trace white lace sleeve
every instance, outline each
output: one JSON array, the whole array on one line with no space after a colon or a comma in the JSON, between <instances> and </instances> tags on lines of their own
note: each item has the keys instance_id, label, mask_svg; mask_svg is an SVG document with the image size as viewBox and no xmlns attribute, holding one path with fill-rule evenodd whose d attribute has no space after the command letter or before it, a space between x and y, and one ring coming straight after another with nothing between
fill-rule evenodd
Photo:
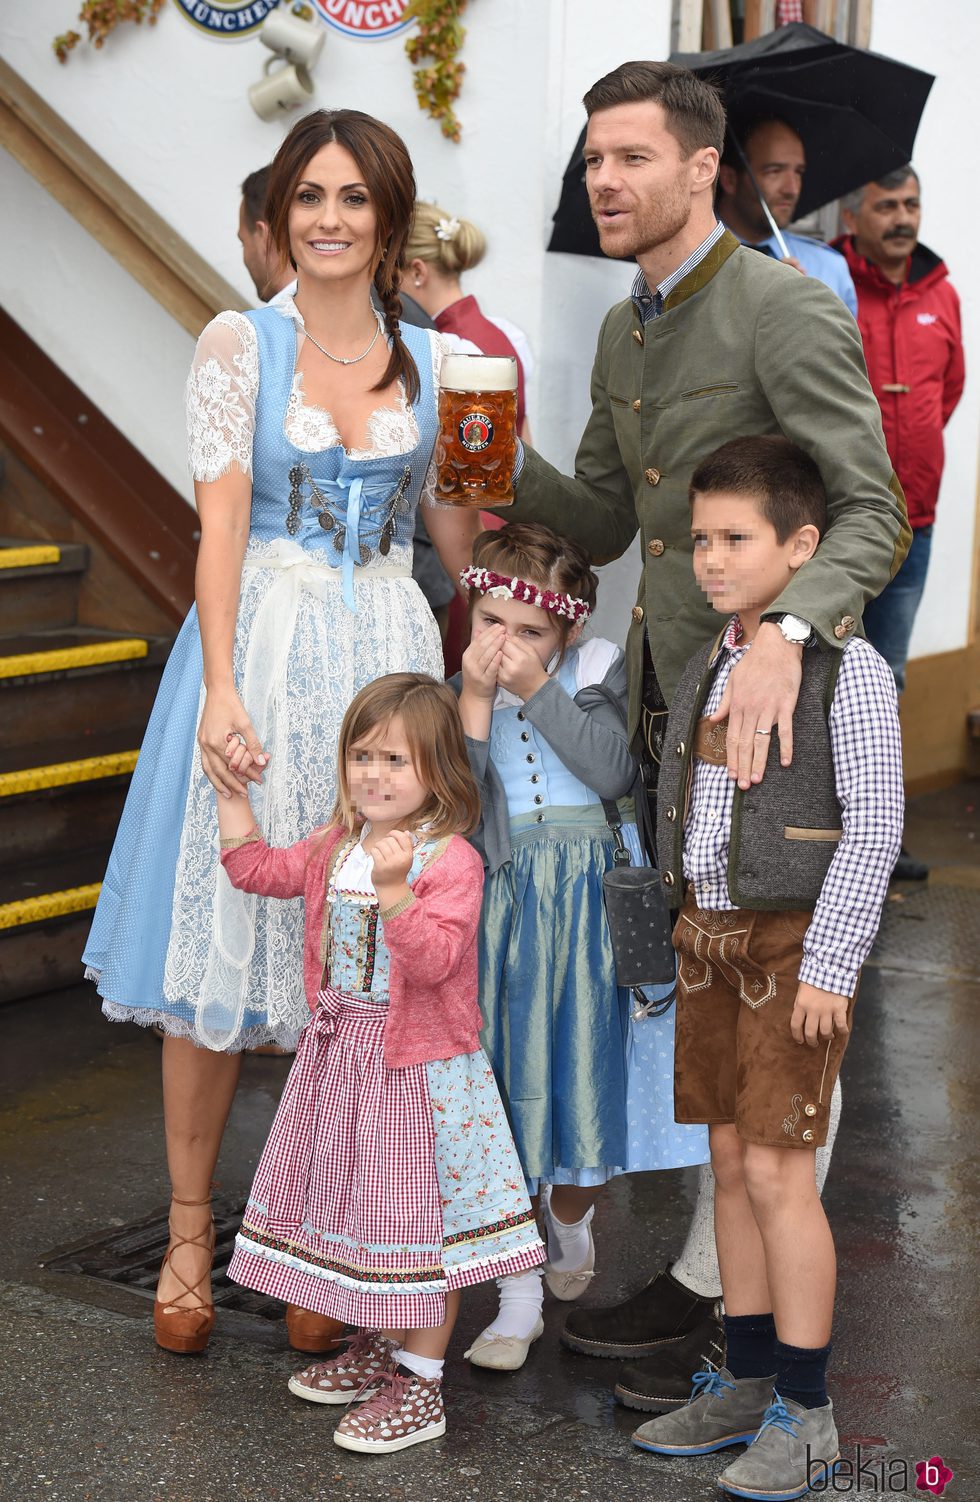
<instances>
[{"instance_id":1,"label":"white lace sleeve","mask_svg":"<svg viewBox=\"0 0 980 1502\"><path fill-rule=\"evenodd\" d=\"M468 352L459 348L465 342L452 335L444 335L434 331L428 331L433 364L433 375L437 405L440 373L442 361L446 354L453 352ZM436 499L436 475L437 467L433 456L428 470L420 498L420 504L435 509L453 510L457 508Z\"/></svg>"},{"instance_id":2,"label":"white lace sleeve","mask_svg":"<svg viewBox=\"0 0 980 1502\"><path fill-rule=\"evenodd\" d=\"M236 463L244 475L251 475L256 398L258 387L258 351L255 330L248 319L236 312L223 312L207 325L199 339L186 388L189 467L194 481L211 482L220 478Z\"/></svg>"}]
</instances>

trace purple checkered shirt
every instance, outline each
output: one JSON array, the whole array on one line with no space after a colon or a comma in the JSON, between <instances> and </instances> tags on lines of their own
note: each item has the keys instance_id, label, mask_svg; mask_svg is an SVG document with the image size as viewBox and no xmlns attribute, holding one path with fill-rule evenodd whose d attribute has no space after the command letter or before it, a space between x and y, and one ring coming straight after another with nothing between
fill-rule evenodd
<instances>
[{"instance_id":1,"label":"purple checkered shirt","mask_svg":"<svg viewBox=\"0 0 980 1502\"><path fill-rule=\"evenodd\" d=\"M864 639L852 638L845 645L828 723L843 833L824 881L805 940L799 980L834 994L850 996L875 938L891 872L900 849L904 818L902 751L894 678L883 658ZM684 829L683 868L685 878L693 884L699 906L706 910L734 910L727 888L728 855L735 784L725 767L693 761L690 803ZM734 616L725 632L719 652L721 661L702 713L709 715L718 708L731 670L751 647L738 645L742 629Z\"/></svg>"}]
</instances>

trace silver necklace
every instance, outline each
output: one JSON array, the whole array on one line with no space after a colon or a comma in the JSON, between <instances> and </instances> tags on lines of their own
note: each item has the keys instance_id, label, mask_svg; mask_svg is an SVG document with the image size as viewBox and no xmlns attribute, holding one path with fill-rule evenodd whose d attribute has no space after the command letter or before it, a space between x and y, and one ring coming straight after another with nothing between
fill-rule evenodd
<instances>
[{"instance_id":1,"label":"silver necklace","mask_svg":"<svg viewBox=\"0 0 980 1502\"><path fill-rule=\"evenodd\" d=\"M373 336L365 350L359 355L351 358L337 357L325 349L304 326L304 333L321 353L332 362L347 366L360 362L371 353L381 333L381 324L379 320Z\"/></svg>"}]
</instances>

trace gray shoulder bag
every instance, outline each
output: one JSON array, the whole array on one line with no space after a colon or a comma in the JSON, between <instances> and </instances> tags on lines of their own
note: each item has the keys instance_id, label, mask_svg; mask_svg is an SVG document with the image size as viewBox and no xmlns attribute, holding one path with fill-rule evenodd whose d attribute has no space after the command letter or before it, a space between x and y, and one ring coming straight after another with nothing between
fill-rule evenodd
<instances>
[{"instance_id":1,"label":"gray shoulder bag","mask_svg":"<svg viewBox=\"0 0 980 1502\"><path fill-rule=\"evenodd\" d=\"M676 985L666 1000L649 999L642 987L676 982L676 956L671 942L672 920L656 865L634 866L622 835L622 817L615 801L602 799L603 810L616 845L613 868L603 875L604 898L618 984L632 991L634 1001L633 1020L666 1014L676 998ZM651 853L655 848L643 778L639 775L633 789L641 847ZM626 718L619 700L602 684L589 685L615 707L625 725Z\"/></svg>"}]
</instances>

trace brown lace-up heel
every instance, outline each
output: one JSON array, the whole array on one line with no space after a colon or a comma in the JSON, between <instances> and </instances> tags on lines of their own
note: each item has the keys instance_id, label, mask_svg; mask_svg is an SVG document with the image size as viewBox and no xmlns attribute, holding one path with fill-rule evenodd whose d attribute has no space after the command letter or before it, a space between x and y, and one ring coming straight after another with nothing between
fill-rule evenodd
<instances>
[{"instance_id":1,"label":"brown lace-up heel","mask_svg":"<svg viewBox=\"0 0 980 1502\"><path fill-rule=\"evenodd\" d=\"M193 1245L206 1250L213 1262L215 1239L214 1218L209 1214L207 1227L197 1235L189 1237L177 1236L171 1228L169 1245L161 1267L161 1275L169 1264L171 1273L184 1290L171 1302L163 1305L158 1298L154 1304L154 1325L156 1341L161 1348L179 1354L201 1353L206 1347L215 1321L214 1305L202 1300L196 1291L196 1285L189 1285L173 1266L173 1253L184 1246ZM210 1197L203 1201L188 1201L172 1196L172 1203L191 1207L211 1205Z\"/></svg>"},{"instance_id":2,"label":"brown lace-up heel","mask_svg":"<svg viewBox=\"0 0 980 1502\"><path fill-rule=\"evenodd\" d=\"M305 1310L299 1306L287 1303L285 1316L289 1343L292 1349L308 1354L323 1354L335 1351L342 1345L343 1323L336 1319Z\"/></svg>"}]
</instances>

